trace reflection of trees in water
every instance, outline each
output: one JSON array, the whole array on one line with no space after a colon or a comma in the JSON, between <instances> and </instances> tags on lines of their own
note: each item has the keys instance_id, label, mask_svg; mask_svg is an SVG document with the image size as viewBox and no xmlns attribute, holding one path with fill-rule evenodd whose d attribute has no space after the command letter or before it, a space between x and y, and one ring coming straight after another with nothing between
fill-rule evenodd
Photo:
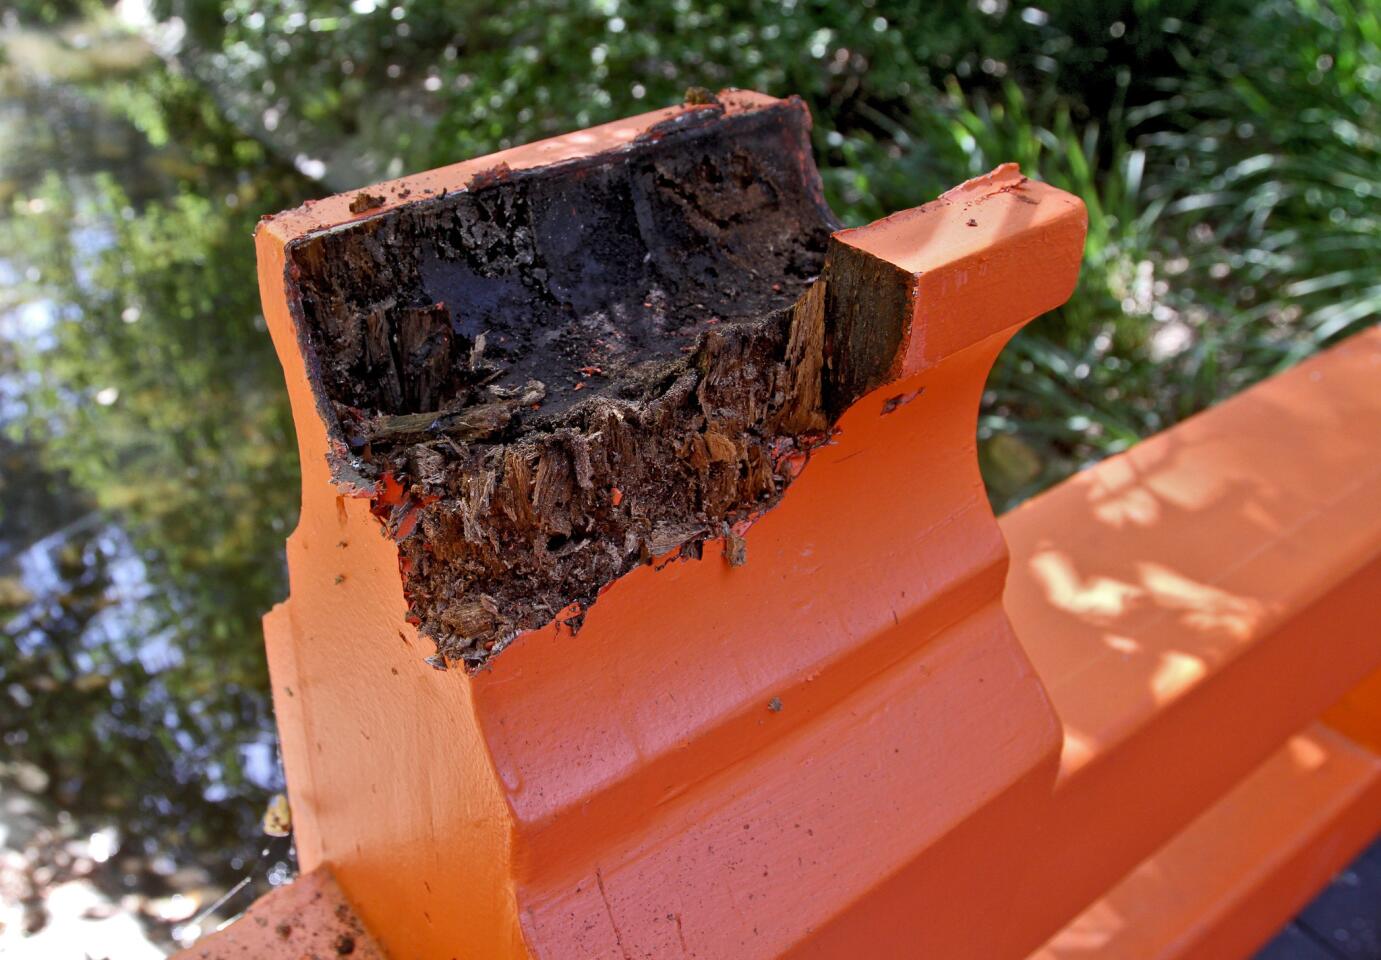
<instances>
[{"instance_id":1,"label":"reflection of trees in water","mask_svg":"<svg viewBox=\"0 0 1381 960\"><path fill-rule=\"evenodd\" d=\"M6 762L24 764L41 798L91 828L115 824L121 846L95 878L119 892L226 885L252 870L263 880L259 817L278 780L259 617L284 591L281 551L298 499L295 454L279 369L260 318L250 236L259 215L299 202L309 184L223 122L198 88L151 60L113 86L97 74L66 83L1 74L0 128L22 134L25 150L0 150L0 272L14 282L0 304L0 381L0 424L12 437L0 446L6 516L0 529L0 728ZM20 553L31 540L65 524L62 531Z\"/></svg>"},{"instance_id":2,"label":"reflection of trees in water","mask_svg":"<svg viewBox=\"0 0 1381 960\"><path fill-rule=\"evenodd\" d=\"M113 814L134 844L168 852L221 847L228 836L252 837L261 802L227 803L243 785L245 752L264 742L265 711L260 687L218 678L216 669L198 669L194 654L155 598L157 588L144 580L145 566L125 536L93 515L34 545L20 558L18 578L8 582L13 608L5 623L6 746L45 774L44 796L59 808L94 821ZM272 785L272 765L259 756L257 794ZM231 770L224 754L236 756Z\"/></svg>"},{"instance_id":3,"label":"reflection of trees in water","mask_svg":"<svg viewBox=\"0 0 1381 960\"><path fill-rule=\"evenodd\" d=\"M156 897L224 884L238 869L224 857L253 837L254 797L267 786L241 782L219 762L221 752L255 749L253 738L264 723L259 691L228 689L211 696L189 689L175 633L162 626L137 554L122 533L91 514L31 546L13 563L14 575L0 580L0 635L4 642L0 720L8 761L0 772L6 803L7 844L27 855L21 879L29 929L42 926L44 891L77 876L96 882L113 900L133 895L139 912L147 913ZM113 823L107 854L99 861L73 852L95 829ZM16 794L41 804L32 813L33 829L16 833L13 822ZM260 778L272 777L271 745L260 737ZM230 732L216 715L225 713L247 724Z\"/></svg>"}]
</instances>

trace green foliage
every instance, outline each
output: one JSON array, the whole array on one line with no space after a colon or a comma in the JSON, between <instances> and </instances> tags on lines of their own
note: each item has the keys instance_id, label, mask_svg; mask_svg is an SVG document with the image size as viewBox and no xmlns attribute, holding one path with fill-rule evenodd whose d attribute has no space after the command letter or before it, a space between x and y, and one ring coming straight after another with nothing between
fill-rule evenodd
<instances>
[{"instance_id":1,"label":"green foliage","mask_svg":"<svg viewBox=\"0 0 1381 960\"><path fill-rule=\"evenodd\" d=\"M87 13L99 6L91 0L12 0L9 9L19 22L28 24L51 25L60 24Z\"/></svg>"},{"instance_id":2,"label":"green foliage","mask_svg":"<svg viewBox=\"0 0 1381 960\"><path fill-rule=\"evenodd\" d=\"M182 16L193 40L183 59L269 136L318 156L347 140L358 155L348 169L359 182L434 166L678 101L687 86L738 86L803 97L820 120L816 132L824 166L834 168L848 159L846 143L865 153L864 177L916 142L896 135L898 126L929 113L949 77L969 91L995 90L1005 79L1018 79L1044 101L1068 99L1084 117L1106 111L1110 76L1120 71L1132 80L1132 103L1150 96L1149 80L1172 63L1172 45L1195 47L1207 35L1200 24L1233 17L1247 8L1240 1L1116 0L1059 4L1051 13L1001 2L932 4L906 0L753 0L734 4L689 2L635 5L613 0L474 2L457 5L407 0L342 4L320 0L161 0L160 12ZM897 199L857 189L837 192L846 219L855 219ZM919 196L913 186L902 198L905 206ZM335 178L337 188L360 185Z\"/></svg>"},{"instance_id":3,"label":"green foliage","mask_svg":"<svg viewBox=\"0 0 1381 960\"><path fill-rule=\"evenodd\" d=\"M30 398L42 411L50 463L64 470L105 509L135 521L132 526L179 587L193 588L202 598L194 610L212 617L197 623L206 656L217 656L216 643L239 640L253 623L263 595L280 579L275 557L296 497L291 426L278 395L278 372L254 304L252 249L247 241L255 217L250 212L228 217L220 208L230 197L241 208L252 199L237 192L211 198L186 192L136 211L120 185L103 175L95 179L91 196L79 200L52 178L38 195L42 212L19 220L30 255L45 264L45 283L64 292L67 310L32 369L39 378ZM91 233L73 233L73 224L91 223Z\"/></svg>"},{"instance_id":4,"label":"green foliage","mask_svg":"<svg viewBox=\"0 0 1381 960\"><path fill-rule=\"evenodd\" d=\"M1381 9L1374 4L1303 0L1296 6L1267 6L1250 24L1241 56L1194 72L1162 109L1175 126L1151 139L1175 167L1165 174L1175 185L1177 196L1168 209L1182 252L1193 266L1194 287L1208 293L1225 323L1214 333L1242 343L1251 367L1273 371L1381 316L1381 108ZM1288 45L1271 41L1278 36L1290 36Z\"/></svg>"},{"instance_id":5,"label":"green foliage","mask_svg":"<svg viewBox=\"0 0 1381 960\"><path fill-rule=\"evenodd\" d=\"M1126 109L1135 85L1124 71L1114 76L1118 95L1102 118L1076 125L1062 104L1037 121L1021 89L1010 86L1000 104L972 95L945 120L951 139L932 131L927 144L958 142L977 171L1004 157L1020 159L1025 169L1086 199L1091 226L1080 285L1069 303L1026 329L1004 353L991 380L979 431L986 444L1017 441L1042 464L1041 470L1003 470L1000 459L986 454L988 484L999 507L1018 501L1083 466L1211 405L1381 317L1381 65L1379 12L1344 1L1326 5L1303 0L1264 4L1251 16L1202 28L1198 47L1177 45L1178 74L1159 80L1160 96ZM965 99L952 85L952 104Z\"/></svg>"}]
</instances>

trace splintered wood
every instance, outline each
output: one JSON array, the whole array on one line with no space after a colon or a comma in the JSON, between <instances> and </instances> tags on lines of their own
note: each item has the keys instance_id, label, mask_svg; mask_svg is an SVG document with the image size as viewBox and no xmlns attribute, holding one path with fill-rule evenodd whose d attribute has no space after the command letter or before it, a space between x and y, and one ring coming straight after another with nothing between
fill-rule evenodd
<instances>
[{"instance_id":1,"label":"splintered wood","mask_svg":"<svg viewBox=\"0 0 1381 960\"><path fill-rule=\"evenodd\" d=\"M603 586L636 566L670 553L696 558L705 539L725 538L728 563L748 562L741 528L777 502L811 448L826 440L833 420L893 360L886 350L902 338L894 315L875 322L834 305L834 293L879 281L828 240L836 224L822 198L802 108L790 102L735 116L713 102L694 108L618 150L548 167L474 177L465 191L416 201L292 244L289 270L297 321L314 357L313 374L329 416L336 480L370 492L375 513L398 543L411 616L438 647L437 664L481 665L519 633L563 617L574 629Z\"/></svg>"}]
</instances>

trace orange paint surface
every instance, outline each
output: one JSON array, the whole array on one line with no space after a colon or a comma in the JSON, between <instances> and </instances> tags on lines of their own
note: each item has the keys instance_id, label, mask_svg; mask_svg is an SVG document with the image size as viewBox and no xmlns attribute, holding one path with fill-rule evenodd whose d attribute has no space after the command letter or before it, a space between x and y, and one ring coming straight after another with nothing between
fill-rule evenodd
<instances>
[{"instance_id":1,"label":"orange paint surface","mask_svg":"<svg viewBox=\"0 0 1381 960\"><path fill-rule=\"evenodd\" d=\"M522 635L477 676L431 668L432 645L407 622L396 548L365 500L333 486L326 466L327 428L290 313L284 247L298 238L354 219L347 194L266 220L257 236L263 302L291 395L303 468L303 516L288 545L292 595L264 620L300 858L306 871L327 865L389 955L400 958L851 957L1022 958L1194 820L1381 661L1381 645L1365 631L1381 587L1381 395L1381 334L1368 334L1077 477L998 522L989 509L974 450L978 404L991 363L1019 325L1064 301L1076 281L1085 225L1083 204L1006 166L921 207L836 237L897 270L911 290L907 336L888 383L851 407L830 444L815 451L780 504L746 530L747 564L731 568L712 542L699 562L666 557L611 584L575 635L558 623ZM672 108L372 188L391 206L465 184L502 160L512 170L617 148L684 108ZM773 100L735 92L729 108L750 111Z\"/></svg>"},{"instance_id":2,"label":"orange paint surface","mask_svg":"<svg viewBox=\"0 0 1381 960\"><path fill-rule=\"evenodd\" d=\"M1067 297L1076 278L1085 220L1079 201L1004 168L914 212L903 229L889 222L843 236L893 258L913 289L912 343L897 382L866 397L844 416L836 442L818 451L782 503L746 531L748 564L732 569L709 544L703 560L638 569L607 589L577 637L559 626L524 634L480 675L436 671L422 662L431 647L407 624L395 549L361 500L340 496L325 473L326 435L288 311L283 248L296 237L349 218L339 198L269 220L258 234L264 304L291 390L304 468L303 521L289 542L292 598L266 618L275 694L303 867L329 864L381 942L396 957L523 957L831 955L865 928L896 943L917 941L953 955L980 904L1018 895L999 867L1056 776L1059 726L1000 608L1005 556L975 463L976 405L993 358L1017 326ZM510 168L625 143L666 111L504 155ZM459 189L492 158L405 180L403 190ZM895 905L918 893L967 915L939 925ZM991 225L981 244L964 224L977 208Z\"/></svg>"},{"instance_id":3,"label":"orange paint surface","mask_svg":"<svg viewBox=\"0 0 1381 960\"><path fill-rule=\"evenodd\" d=\"M327 959L349 957L353 960L386 960L385 956L358 918L328 870L318 870L298 877L292 883L275 888L254 902L241 918L225 928L199 939L194 946L174 955L174 960L259 960L271 957Z\"/></svg>"},{"instance_id":4,"label":"orange paint surface","mask_svg":"<svg viewBox=\"0 0 1381 960\"><path fill-rule=\"evenodd\" d=\"M1381 759L1321 725L1315 725L1290 739L1233 790L1051 939L1031 960L1218 960L1248 956L1280 929L1281 918L1293 915L1381 829Z\"/></svg>"},{"instance_id":5,"label":"orange paint surface","mask_svg":"<svg viewBox=\"0 0 1381 960\"><path fill-rule=\"evenodd\" d=\"M1381 755L1381 670L1377 670L1347 694L1336 704L1325 713L1323 718L1326 723Z\"/></svg>"},{"instance_id":6,"label":"orange paint surface","mask_svg":"<svg viewBox=\"0 0 1381 960\"><path fill-rule=\"evenodd\" d=\"M1001 518L1011 553L1011 571L1003 603L1064 724L1064 748L1051 821L1042 829L1036 857L1060 882L1011 918L1013 929L1026 931L1014 950L1030 950L1223 795L1290 737L1381 664L1376 612L1381 580L1381 330L1372 330L1084 472Z\"/></svg>"}]
</instances>

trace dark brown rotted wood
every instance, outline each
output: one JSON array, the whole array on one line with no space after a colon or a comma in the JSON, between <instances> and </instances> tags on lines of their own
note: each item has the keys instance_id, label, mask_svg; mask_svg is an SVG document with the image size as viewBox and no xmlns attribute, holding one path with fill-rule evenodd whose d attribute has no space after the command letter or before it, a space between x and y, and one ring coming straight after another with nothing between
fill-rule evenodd
<instances>
[{"instance_id":1,"label":"dark brown rotted wood","mask_svg":"<svg viewBox=\"0 0 1381 960\"><path fill-rule=\"evenodd\" d=\"M693 559L706 538L725 537L731 563L752 562L734 528L776 504L806 456L850 402L885 378L904 334L906 283L863 254L829 239L836 222L823 203L803 110L787 102L748 114L728 115L712 100L608 154L531 170L496 169L457 194L427 197L298 242L288 250L299 325L345 445L338 472L375 485L374 510L399 545L410 612L438 648L437 664L481 665L519 633L594 603L601 588L635 566L672 550Z\"/></svg>"}]
</instances>

